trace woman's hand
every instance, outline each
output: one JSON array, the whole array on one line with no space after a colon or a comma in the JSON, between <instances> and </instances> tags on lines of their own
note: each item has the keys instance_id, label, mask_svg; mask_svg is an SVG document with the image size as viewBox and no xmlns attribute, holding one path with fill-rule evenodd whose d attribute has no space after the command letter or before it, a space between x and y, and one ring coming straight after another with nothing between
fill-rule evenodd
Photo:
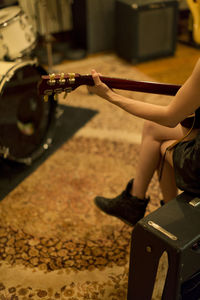
<instances>
[{"instance_id":1,"label":"woman's hand","mask_svg":"<svg viewBox=\"0 0 200 300\"><path fill-rule=\"evenodd\" d=\"M94 84L94 86L88 86L88 91L91 93L93 93L107 100L109 100L113 92L107 85L102 82L99 76L100 74L98 73L94 70L92 70L91 73L93 78Z\"/></svg>"}]
</instances>

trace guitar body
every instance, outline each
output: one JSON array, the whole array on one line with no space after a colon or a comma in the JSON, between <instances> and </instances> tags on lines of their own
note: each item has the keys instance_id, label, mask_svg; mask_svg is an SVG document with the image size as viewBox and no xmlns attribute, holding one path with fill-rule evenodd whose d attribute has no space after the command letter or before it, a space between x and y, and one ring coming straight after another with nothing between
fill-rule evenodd
<instances>
[{"instance_id":1,"label":"guitar body","mask_svg":"<svg viewBox=\"0 0 200 300\"><path fill-rule=\"evenodd\" d=\"M189 8L191 11L193 19L193 36L194 42L200 45L200 0L187 0L187 1Z\"/></svg>"}]
</instances>

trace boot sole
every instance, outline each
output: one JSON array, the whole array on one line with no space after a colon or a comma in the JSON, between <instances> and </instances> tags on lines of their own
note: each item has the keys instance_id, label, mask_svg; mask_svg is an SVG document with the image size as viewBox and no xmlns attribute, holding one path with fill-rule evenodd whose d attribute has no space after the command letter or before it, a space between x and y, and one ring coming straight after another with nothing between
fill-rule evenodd
<instances>
[{"instance_id":1,"label":"boot sole","mask_svg":"<svg viewBox=\"0 0 200 300\"><path fill-rule=\"evenodd\" d=\"M108 213L103 210L102 209L97 203L95 199L94 202L95 204L98 208L99 209L104 213L111 216L116 218L119 219L125 223L130 226L135 226L137 222L134 224L133 224L121 217Z\"/></svg>"}]
</instances>

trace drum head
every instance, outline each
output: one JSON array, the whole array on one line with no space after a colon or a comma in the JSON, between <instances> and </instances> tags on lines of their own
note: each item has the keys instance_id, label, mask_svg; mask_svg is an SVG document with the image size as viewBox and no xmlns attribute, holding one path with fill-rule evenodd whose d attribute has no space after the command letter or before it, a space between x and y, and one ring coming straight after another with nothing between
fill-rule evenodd
<instances>
[{"instance_id":1,"label":"drum head","mask_svg":"<svg viewBox=\"0 0 200 300\"><path fill-rule=\"evenodd\" d=\"M0 97L0 147L1 153L3 148L9 148L9 156L11 159L20 160L28 157L32 159L39 155L38 152L41 153L41 149L45 150L44 142L51 137L50 127L51 129L55 111L55 101L50 97L48 102L44 102L43 97L37 94L37 84L41 79L41 75L46 73L42 68L31 65L27 65L17 69L11 78L4 85Z\"/></svg>"}]
</instances>

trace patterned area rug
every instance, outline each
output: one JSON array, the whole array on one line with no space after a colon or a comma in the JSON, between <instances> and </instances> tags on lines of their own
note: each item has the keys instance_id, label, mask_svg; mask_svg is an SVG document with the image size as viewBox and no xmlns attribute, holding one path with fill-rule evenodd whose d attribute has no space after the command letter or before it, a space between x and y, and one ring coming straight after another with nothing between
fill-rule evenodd
<instances>
[{"instance_id":1,"label":"patterned area rug","mask_svg":"<svg viewBox=\"0 0 200 300\"><path fill-rule=\"evenodd\" d=\"M143 121L138 119L115 107L94 95L89 95L84 85L68 95L67 102L60 95L59 102L63 104L92 109L99 112L91 119L31 174L4 198L0 203L0 299L7 300L43 299L47 300L60 299L76 300L80 299L117 300L125 300L127 292L130 241L132 228L115 218L105 215L94 206L93 200L96 195L114 196L124 188L128 180L133 177L136 168ZM75 72L86 74L94 67L100 72L106 75L144 80L149 79L134 68L113 55L106 55L91 57L77 62L69 62L55 67L56 71ZM151 196L151 202L148 207L147 214L158 208L161 197L156 176L152 180L148 191ZM166 104L170 97L119 91L131 97L136 97L142 101ZM160 289L165 262L161 266L161 272L156 281L158 286L154 292L153 300L160 299Z\"/></svg>"}]
</instances>

